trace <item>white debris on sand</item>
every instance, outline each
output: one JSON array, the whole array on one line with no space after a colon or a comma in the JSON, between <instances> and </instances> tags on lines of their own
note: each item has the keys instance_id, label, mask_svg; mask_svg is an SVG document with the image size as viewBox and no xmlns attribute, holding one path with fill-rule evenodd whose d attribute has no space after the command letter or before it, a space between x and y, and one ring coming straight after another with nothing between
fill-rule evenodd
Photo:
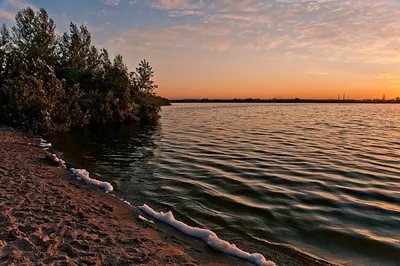
<instances>
[{"instance_id":1,"label":"white debris on sand","mask_svg":"<svg viewBox=\"0 0 400 266\"><path fill-rule=\"evenodd\" d=\"M51 147L51 143L47 143L47 141L41 138L39 140L39 147L46 149L50 148Z\"/></svg>"},{"instance_id":2,"label":"white debris on sand","mask_svg":"<svg viewBox=\"0 0 400 266\"><path fill-rule=\"evenodd\" d=\"M131 208L132 206L132 205L129 201L122 199L121 200L121 201L130 206Z\"/></svg>"},{"instance_id":3,"label":"white debris on sand","mask_svg":"<svg viewBox=\"0 0 400 266\"><path fill-rule=\"evenodd\" d=\"M89 177L89 172L84 169L80 169L70 168L71 172L76 176L78 180L82 180L86 182L86 183L90 185L94 185L103 188L106 192L110 192L113 191L113 186L108 182L103 182L96 179L93 179Z\"/></svg>"},{"instance_id":4,"label":"white debris on sand","mask_svg":"<svg viewBox=\"0 0 400 266\"><path fill-rule=\"evenodd\" d=\"M274 262L265 259L265 258L262 254L256 253L251 254L240 249L235 246L235 245L223 240L219 239L215 233L209 230L196 227L192 227L182 222L175 220L175 219L171 211L165 213L161 212L157 212L145 204L142 206L137 207L148 215L156 219L168 224L178 230L187 235L201 239L207 243L211 247L218 251L220 251L232 256L234 256L246 260L255 264L259 266L275 266Z\"/></svg>"},{"instance_id":5,"label":"white debris on sand","mask_svg":"<svg viewBox=\"0 0 400 266\"><path fill-rule=\"evenodd\" d=\"M140 215L139 214L138 218L143 221L154 224L154 222L153 221L146 218Z\"/></svg>"}]
</instances>

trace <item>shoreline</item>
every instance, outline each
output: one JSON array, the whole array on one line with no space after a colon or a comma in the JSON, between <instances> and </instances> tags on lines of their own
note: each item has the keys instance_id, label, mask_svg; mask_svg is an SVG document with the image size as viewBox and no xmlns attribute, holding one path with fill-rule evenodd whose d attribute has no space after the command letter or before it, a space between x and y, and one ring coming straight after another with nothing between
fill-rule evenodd
<instances>
[{"instance_id":1,"label":"shoreline","mask_svg":"<svg viewBox=\"0 0 400 266\"><path fill-rule=\"evenodd\" d=\"M5 229L0 232L0 265L8 265L12 263L33 264L59 264L68 263L75 266L80 263L96 265L128 265L132 264L165 265L169 264L182 265L201 265L250 265L218 253L192 250L170 236L162 236L156 228L138 219L140 212L101 190L87 185L80 181L71 178L71 174L65 169L53 166L45 159L45 153L41 148L34 145L34 138L11 128L0 126L0 227Z\"/></svg>"},{"instance_id":2,"label":"shoreline","mask_svg":"<svg viewBox=\"0 0 400 266\"><path fill-rule=\"evenodd\" d=\"M11 263L32 263L55 264L66 263L75 264L82 263L98 265L146 264L155 265L254 265L246 261L228 256L210 248L205 242L185 235L161 222L151 224L139 219L139 215L146 216L138 208L130 206L112 195L104 193L101 189L87 185L82 181L74 180L68 170L50 165L46 159L43 149L35 145L35 139L13 128L0 126L0 226L5 229L0 234L0 265L7 265ZM328 265L321 261L315 261L293 254L284 254L277 251L270 257L279 265Z\"/></svg>"}]
</instances>

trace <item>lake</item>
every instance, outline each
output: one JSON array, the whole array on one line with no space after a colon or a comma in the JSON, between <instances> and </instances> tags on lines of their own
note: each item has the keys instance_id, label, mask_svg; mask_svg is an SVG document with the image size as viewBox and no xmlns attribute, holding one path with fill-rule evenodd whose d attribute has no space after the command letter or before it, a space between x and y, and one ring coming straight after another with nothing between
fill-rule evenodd
<instances>
[{"instance_id":1,"label":"lake","mask_svg":"<svg viewBox=\"0 0 400 266\"><path fill-rule=\"evenodd\" d=\"M400 260L400 105L380 104L202 104L175 104L163 108L159 125L111 125L76 129L69 133L60 134L50 139L54 146L64 152L67 163L101 175L104 180L116 182L116 194L137 205L146 203L157 210L172 210L176 217L192 225L212 229L222 238L243 246L255 247L250 251L262 251L264 244L271 243L291 248L335 263L349 265L398 265Z\"/></svg>"}]
</instances>

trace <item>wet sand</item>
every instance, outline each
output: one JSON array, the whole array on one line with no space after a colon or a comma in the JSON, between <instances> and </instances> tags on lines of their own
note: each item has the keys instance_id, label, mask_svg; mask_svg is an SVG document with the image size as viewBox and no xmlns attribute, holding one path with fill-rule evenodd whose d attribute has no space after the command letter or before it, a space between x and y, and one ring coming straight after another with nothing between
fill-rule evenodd
<instances>
[{"instance_id":1,"label":"wet sand","mask_svg":"<svg viewBox=\"0 0 400 266\"><path fill-rule=\"evenodd\" d=\"M42 149L36 145L38 140L11 128L0 126L0 265L35 265L39 264L56 265L231 265L253 265L247 262L214 251L203 242L186 236L162 223L150 224L139 219L138 214L144 215L136 208L131 207L99 189L72 178L70 172L65 169L51 165ZM304 265L309 263L278 252L273 252L272 257L279 265Z\"/></svg>"}]
</instances>

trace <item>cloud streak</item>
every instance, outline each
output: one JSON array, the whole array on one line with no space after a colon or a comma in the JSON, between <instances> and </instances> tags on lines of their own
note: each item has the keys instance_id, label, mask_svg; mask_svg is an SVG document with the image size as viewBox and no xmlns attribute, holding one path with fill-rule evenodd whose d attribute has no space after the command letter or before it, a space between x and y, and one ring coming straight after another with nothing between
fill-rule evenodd
<instances>
[{"instance_id":1,"label":"cloud streak","mask_svg":"<svg viewBox=\"0 0 400 266\"><path fill-rule=\"evenodd\" d=\"M400 73L380 73L382 74L373 75L372 77L373 79L382 80L387 82L389 88L395 89L396 88L400 88Z\"/></svg>"},{"instance_id":2,"label":"cloud streak","mask_svg":"<svg viewBox=\"0 0 400 266\"><path fill-rule=\"evenodd\" d=\"M306 74L313 75L321 75L319 76L329 75L329 73L324 71L314 70L310 70L306 72Z\"/></svg>"},{"instance_id":3,"label":"cloud streak","mask_svg":"<svg viewBox=\"0 0 400 266\"><path fill-rule=\"evenodd\" d=\"M0 18L3 19L7 20L14 21L15 17L15 14L11 12L1 9L0 10Z\"/></svg>"},{"instance_id":4,"label":"cloud streak","mask_svg":"<svg viewBox=\"0 0 400 266\"><path fill-rule=\"evenodd\" d=\"M149 1L149 2L153 8L165 10L191 10L203 8L204 4L203 0L153 0L153 1Z\"/></svg>"},{"instance_id":5,"label":"cloud streak","mask_svg":"<svg viewBox=\"0 0 400 266\"><path fill-rule=\"evenodd\" d=\"M104 0L104 4L107 5L114 6L118 6L120 4L120 0Z\"/></svg>"}]
</instances>

